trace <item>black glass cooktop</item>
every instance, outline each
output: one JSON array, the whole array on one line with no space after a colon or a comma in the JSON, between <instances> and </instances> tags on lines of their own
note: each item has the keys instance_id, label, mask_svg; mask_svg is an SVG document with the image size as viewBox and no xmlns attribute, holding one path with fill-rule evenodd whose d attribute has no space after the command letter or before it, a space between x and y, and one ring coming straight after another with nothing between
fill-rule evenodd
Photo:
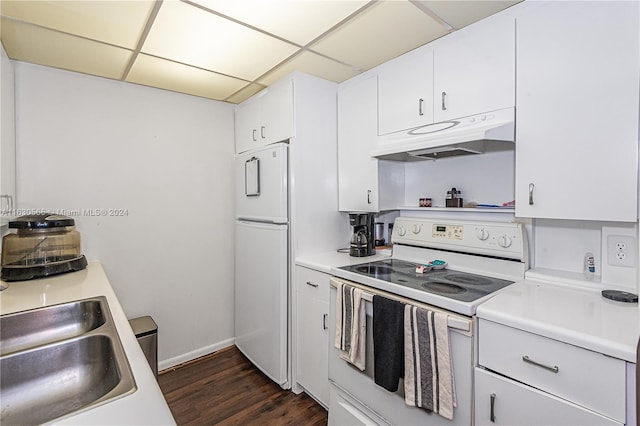
<instances>
[{"instance_id":1,"label":"black glass cooktop","mask_svg":"<svg viewBox=\"0 0 640 426\"><path fill-rule=\"evenodd\" d=\"M396 259L384 260L361 264L345 266L338 268L365 276L381 280L465 302L470 302L492 293L513 283L513 281L506 280L463 272L447 269L434 269L424 273L416 273L416 268L419 264Z\"/></svg>"}]
</instances>

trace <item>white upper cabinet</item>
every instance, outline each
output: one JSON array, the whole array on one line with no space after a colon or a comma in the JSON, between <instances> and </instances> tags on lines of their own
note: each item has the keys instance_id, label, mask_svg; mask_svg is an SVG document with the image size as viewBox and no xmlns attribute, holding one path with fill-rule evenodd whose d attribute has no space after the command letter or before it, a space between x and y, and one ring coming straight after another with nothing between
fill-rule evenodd
<instances>
[{"instance_id":1,"label":"white upper cabinet","mask_svg":"<svg viewBox=\"0 0 640 426\"><path fill-rule=\"evenodd\" d=\"M378 73L378 101L379 105L378 118L378 134L383 135L432 123L433 119L433 54L431 50L418 49L408 53L381 66Z\"/></svg>"},{"instance_id":2,"label":"white upper cabinet","mask_svg":"<svg viewBox=\"0 0 640 426\"><path fill-rule=\"evenodd\" d=\"M434 114L434 123L515 106L515 19L504 16L479 22L446 37L435 47L434 54L433 102Z\"/></svg>"},{"instance_id":3,"label":"white upper cabinet","mask_svg":"<svg viewBox=\"0 0 640 426\"><path fill-rule=\"evenodd\" d=\"M338 94L338 156L339 210L350 212L376 212L395 209L404 204L404 164L400 162L384 161L371 157L371 151L375 144L377 136L377 77L372 76L340 88Z\"/></svg>"},{"instance_id":4,"label":"white upper cabinet","mask_svg":"<svg viewBox=\"0 0 640 426\"><path fill-rule=\"evenodd\" d=\"M237 106L235 120L236 150L238 154L251 149L286 140L294 136L293 83L289 78L273 85Z\"/></svg>"},{"instance_id":5,"label":"white upper cabinet","mask_svg":"<svg viewBox=\"0 0 640 426\"><path fill-rule=\"evenodd\" d=\"M1 61L0 68L0 96L2 108L0 110L0 225L6 225L12 216L15 205L16 186L15 149L15 117L14 74L13 67L3 48L0 48Z\"/></svg>"},{"instance_id":6,"label":"white upper cabinet","mask_svg":"<svg viewBox=\"0 0 640 426\"><path fill-rule=\"evenodd\" d=\"M423 46L378 67L378 135L384 135L426 125L515 106L515 19L510 16L501 16L474 24L439 40L433 45Z\"/></svg>"},{"instance_id":7,"label":"white upper cabinet","mask_svg":"<svg viewBox=\"0 0 640 426\"><path fill-rule=\"evenodd\" d=\"M371 77L352 85L340 89L338 95L338 145L339 211L353 211L374 212L379 210L378 195L378 160L370 156L371 148L376 137L377 101L377 77Z\"/></svg>"},{"instance_id":8,"label":"white upper cabinet","mask_svg":"<svg viewBox=\"0 0 640 426\"><path fill-rule=\"evenodd\" d=\"M516 215L523 217L635 222L637 218L637 184L640 59L638 30L640 2L545 2L527 10L517 20L517 41L516 172Z\"/></svg>"}]
</instances>

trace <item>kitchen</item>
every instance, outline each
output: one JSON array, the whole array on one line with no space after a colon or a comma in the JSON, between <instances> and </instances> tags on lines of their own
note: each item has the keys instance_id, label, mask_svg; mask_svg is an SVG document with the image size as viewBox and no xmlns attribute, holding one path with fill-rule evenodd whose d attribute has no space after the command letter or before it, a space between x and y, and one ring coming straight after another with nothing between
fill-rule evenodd
<instances>
[{"instance_id":1,"label":"kitchen","mask_svg":"<svg viewBox=\"0 0 640 426\"><path fill-rule=\"evenodd\" d=\"M50 68L14 60L16 87L17 208L22 209L127 209L127 217L76 217L83 238L83 249L89 259L100 259L127 317L151 314L160 326L160 370L234 344L234 222L235 193L228 184L234 177L234 105ZM569 184L558 205L599 206L606 210L615 202L632 201L633 219L587 219L575 215L563 218L548 216L524 221L530 234L530 266L581 274L585 252L596 253L596 272L610 283L617 282L637 293L637 268L612 268L605 262L606 234L637 236L637 177L629 193L629 179L623 179L623 186L601 180L604 187L579 187ZM400 191L380 189L380 211L394 210L381 218L389 224L397 216L431 216L469 220L513 220L513 212L427 211L414 208L397 211L398 206L416 205L419 198L432 197L435 205L444 205L444 194L452 185L462 189L465 199L496 204L522 198L515 190L519 176L515 170L521 162L507 151L433 162L432 167L421 162L401 164L405 187ZM347 213L339 213L336 199L331 226L320 229L310 217L304 227L318 246L313 251L326 252L347 246L350 233ZM329 176L323 185L336 185L332 165L327 163L312 173ZM400 194L390 210L383 198ZM380 161L380 174L391 168L398 165ZM484 172L466 178L469 169L480 167ZM558 158L585 152L577 150L557 153ZM311 249L302 244L298 256L309 254ZM345 88L367 75L340 84ZM619 117L637 122L637 95L635 117ZM613 201L604 203L603 199L609 192ZM435 182L425 192L424 182ZM633 159L635 177L638 158ZM632 153L637 153L637 138ZM381 185L394 181L382 179ZM312 199L299 202L318 202Z\"/></svg>"}]
</instances>

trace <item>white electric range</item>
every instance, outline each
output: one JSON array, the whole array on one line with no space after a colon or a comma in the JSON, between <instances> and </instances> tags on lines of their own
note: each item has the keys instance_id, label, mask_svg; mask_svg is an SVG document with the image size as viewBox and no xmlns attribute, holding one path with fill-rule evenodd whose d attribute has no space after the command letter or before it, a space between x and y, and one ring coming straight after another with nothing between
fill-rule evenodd
<instances>
[{"instance_id":1,"label":"white electric range","mask_svg":"<svg viewBox=\"0 0 640 426\"><path fill-rule=\"evenodd\" d=\"M330 344L329 375L331 387L329 424L417 424L468 425L473 423L473 371L476 361L475 311L479 305L516 281L522 280L528 267L528 245L524 226L518 223L478 222L399 217L395 222L392 235L393 251L391 258L369 262L363 257L361 263L331 269L333 285L341 282L361 288L365 293L367 316L366 371L359 371L341 359L337 350ZM453 422L425 410L405 405L403 386L393 393L375 384L373 377L373 312L371 300L373 295L380 295L448 314L449 333L457 401ZM330 304L330 331L335 325L335 302L336 290L332 286ZM440 264L442 260L447 266L442 269L429 269L430 262L436 266ZM426 265L426 272L417 272Z\"/></svg>"}]
</instances>

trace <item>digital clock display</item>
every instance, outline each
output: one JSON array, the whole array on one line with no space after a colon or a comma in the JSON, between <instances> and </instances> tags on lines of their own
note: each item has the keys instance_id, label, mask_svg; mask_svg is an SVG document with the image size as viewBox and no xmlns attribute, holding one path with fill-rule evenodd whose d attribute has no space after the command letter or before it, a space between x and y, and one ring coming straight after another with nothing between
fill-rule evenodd
<instances>
[{"instance_id":1,"label":"digital clock display","mask_svg":"<svg viewBox=\"0 0 640 426\"><path fill-rule=\"evenodd\" d=\"M435 223L432 227L432 238L440 238L452 240L463 240L463 226L459 225L435 225Z\"/></svg>"}]
</instances>

